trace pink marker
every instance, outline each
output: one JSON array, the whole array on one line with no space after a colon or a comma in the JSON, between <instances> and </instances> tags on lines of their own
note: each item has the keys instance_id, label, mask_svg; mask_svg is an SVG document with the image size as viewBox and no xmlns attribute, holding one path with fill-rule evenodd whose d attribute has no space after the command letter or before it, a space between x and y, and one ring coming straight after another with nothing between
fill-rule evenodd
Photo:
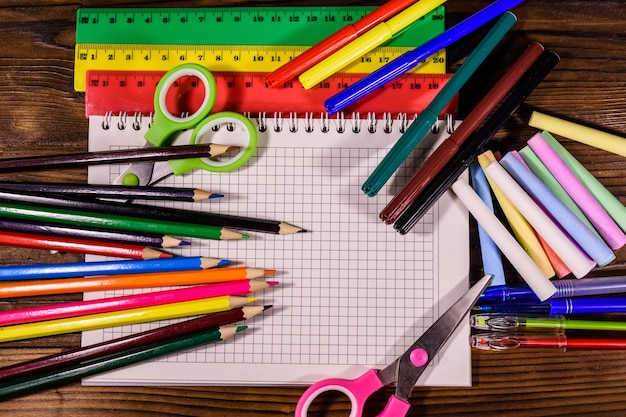
<instances>
[{"instance_id":1,"label":"pink marker","mask_svg":"<svg viewBox=\"0 0 626 417\"><path fill-rule=\"evenodd\" d=\"M528 144L556 179L575 202L607 243L613 250L617 250L626 244L626 235L615 222L566 164L540 133L536 133L532 138L528 140Z\"/></svg>"},{"instance_id":2,"label":"pink marker","mask_svg":"<svg viewBox=\"0 0 626 417\"><path fill-rule=\"evenodd\" d=\"M274 281L252 280L235 281L183 288L132 295L51 305L0 312L0 326L42 321L123 310L182 302L215 297L247 294L279 284Z\"/></svg>"}]
</instances>

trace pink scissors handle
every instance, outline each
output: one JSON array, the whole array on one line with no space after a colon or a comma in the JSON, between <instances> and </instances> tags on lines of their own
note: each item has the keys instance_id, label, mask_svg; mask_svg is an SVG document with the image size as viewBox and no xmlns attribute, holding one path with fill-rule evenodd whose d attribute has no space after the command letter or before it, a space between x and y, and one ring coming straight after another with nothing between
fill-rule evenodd
<instances>
[{"instance_id":1,"label":"pink scissors handle","mask_svg":"<svg viewBox=\"0 0 626 417\"><path fill-rule=\"evenodd\" d=\"M362 416L365 404L370 395L377 391L384 386L379 377L377 370L369 370L361 376L353 380L349 380L337 378L325 379L314 384L305 391L298 402L295 413L295 417L306 417L308 414L308 408L315 399L324 392L333 391L341 392L349 398L351 403L351 412L349 417L358 417ZM392 396L383 411L379 416L400 417L406 415L411 404Z\"/></svg>"}]
</instances>

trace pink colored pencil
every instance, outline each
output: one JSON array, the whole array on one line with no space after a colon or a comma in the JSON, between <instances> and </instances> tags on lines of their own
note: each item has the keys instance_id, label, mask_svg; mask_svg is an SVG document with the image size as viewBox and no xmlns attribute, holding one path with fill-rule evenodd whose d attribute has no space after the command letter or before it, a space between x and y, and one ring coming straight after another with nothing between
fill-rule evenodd
<instances>
[{"instance_id":1,"label":"pink colored pencil","mask_svg":"<svg viewBox=\"0 0 626 417\"><path fill-rule=\"evenodd\" d=\"M138 308L223 296L241 295L261 290L278 284L274 281L248 280L236 281L212 284L139 294L84 301L66 303L0 312L0 327L4 326L57 319Z\"/></svg>"}]
</instances>

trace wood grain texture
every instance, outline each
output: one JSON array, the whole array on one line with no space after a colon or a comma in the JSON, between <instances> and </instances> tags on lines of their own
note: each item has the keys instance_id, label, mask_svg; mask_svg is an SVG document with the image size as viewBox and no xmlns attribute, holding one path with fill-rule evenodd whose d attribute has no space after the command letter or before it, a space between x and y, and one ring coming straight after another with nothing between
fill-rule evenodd
<instances>
[{"instance_id":1,"label":"wood grain texture","mask_svg":"<svg viewBox=\"0 0 626 417\"><path fill-rule=\"evenodd\" d=\"M604 0L592 1L528 0L514 10L520 21L499 49L461 94L461 113L465 115L532 39L561 55L561 62L498 134L492 146L494 150L519 149L533 132L526 124L530 111L537 110L571 119L621 135L626 135L626 1ZM0 9L0 157L12 157L86 151L88 125L84 113L84 96L73 91L73 57L75 14L77 7L114 6L150 6L154 7L327 5L363 4L354 0L241 1L237 0L177 1L136 1L4 0ZM473 352L473 388L418 388L413 392L410 416L457 416L466 415L497 416L626 416L626 352L614 351L557 352L553 351L519 351L505 354ZM291 416L303 388L231 387L83 387L76 383L0 403L2 415L14 417L66 416L77 417L98 417L113 413L117 416L236 416ZM626 203L626 159L563 139L564 144L622 203ZM80 344L79 334L71 334L0 345L0 366L48 355ZM0 264L55 262L77 262L79 255L0 247ZM59 169L0 175L1 180L85 182L85 169ZM456 23L490 2L486 0L452 0L447 3L448 25ZM2 300L0 310L77 300L77 295ZM453 70L458 67L482 34L478 33L448 49L449 67ZM347 416L349 404L344 397L327 397L326 410L315 410L310 416ZM614 263L594 274L626 274L626 250L621 249ZM473 225L471 275L475 279L482 274ZM375 397L367 409L372 416L386 401L391 390L387 389Z\"/></svg>"}]
</instances>

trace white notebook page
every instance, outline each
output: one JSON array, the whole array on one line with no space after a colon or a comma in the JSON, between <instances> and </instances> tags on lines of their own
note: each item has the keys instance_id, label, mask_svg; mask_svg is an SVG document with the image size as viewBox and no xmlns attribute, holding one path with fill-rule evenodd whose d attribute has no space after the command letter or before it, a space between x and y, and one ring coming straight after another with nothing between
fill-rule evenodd
<instances>
[{"instance_id":1,"label":"white notebook page","mask_svg":"<svg viewBox=\"0 0 626 417\"><path fill-rule=\"evenodd\" d=\"M260 132L257 151L242 169L224 174L199 171L168 179L159 185L193 187L224 194L224 198L197 203L167 203L163 205L284 221L302 227L309 232L290 235L276 235L250 232L250 240L216 241L193 239L190 247L168 250L178 255L199 255L230 259L237 264L279 271L267 279L280 281L280 285L256 294L259 305L273 304L273 309L244 323L251 327L233 339L91 377L82 382L91 385L268 385L309 384L328 377L354 378L371 367L382 367L394 360L468 288L469 254L468 213L449 191L408 235L402 236L378 219L378 213L436 143L448 136L442 120L438 134L428 134L407 164L374 199L366 196L359 188L400 134L397 120L387 134L378 119L375 133L369 133L365 119L358 134L352 131L354 123L346 119L343 134L337 131L338 121L330 119L327 133L323 133L320 119L313 119L313 132L306 132L304 119L293 119L298 132L289 132L290 120L283 120L281 133L274 130L276 122L268 119L266 132ZM472 384L468 325L462 325L418 384L466 386ZM90 117L89 150L94 151L144 146L145 119L140 130L133 130L130 116L125 129L118 129L116 117L107 131L101 128L103 117ZM173 322L167 321L83 332L83 345L96 343ZM89 168L89 183L110 183L125 166L102 165ZM85 294L85 299L149 291L149 289ZM233 134L222 128L210 141L231 143ZM190 132L183 132L174 140L179 145L187 142ZM89 255L88 260L103 259Z\"/></svg>"}]
</instances>

